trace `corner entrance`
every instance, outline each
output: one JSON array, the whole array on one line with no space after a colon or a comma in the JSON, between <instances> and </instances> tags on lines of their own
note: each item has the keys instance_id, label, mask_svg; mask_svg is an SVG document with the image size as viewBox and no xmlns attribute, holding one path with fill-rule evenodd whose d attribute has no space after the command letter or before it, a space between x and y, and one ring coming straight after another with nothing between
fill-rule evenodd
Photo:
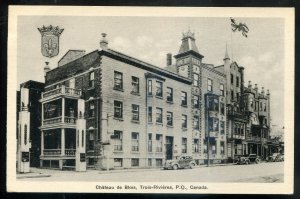
<instances>
[{"instance_id":1,"label":"corner entrance","mask_svg":"<svg viewBox=\"0 0 300 199\"><path fill-rule=\"evenodd\" d=\"M173 137L169 136L166 136L166 160L169 160L173 158Z\"/></svg>"}]
</instances>

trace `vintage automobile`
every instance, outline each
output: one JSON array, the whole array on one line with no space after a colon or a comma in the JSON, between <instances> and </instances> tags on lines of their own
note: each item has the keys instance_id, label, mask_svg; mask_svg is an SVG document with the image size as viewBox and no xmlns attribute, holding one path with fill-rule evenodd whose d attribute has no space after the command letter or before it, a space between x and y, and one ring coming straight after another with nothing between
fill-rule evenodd
<instances>
[{"instance_id":1,"label":"vintage automobile","mask_svg":"<svg viewBox=\"0 0 300 199\"><path fill-rule=\"evenodd\" d=\"M248 155L240 156L236 158L235 163L238 164L245 164L256 163L256 164L260 163L261 159L260 161L260 157L255 154L250 154Z\"/></svg>"},{"instance_id":2,"label":"vintage automobile","mask_svg":"<svg viewBox=\"0 0 300 199\"><path fill-rule=\"evenodd\" d=\"M266 158L267 162L276 162L281 161L281 157L280 153L273 153L273 154L269 156Z\"/></svg>"},{"instance_id":3,"label":"vintage automobile","mask_svg":"<svg viewBox=\"0 0 300 199\"><path fill-rule=\"evenodd\" d=\"M171 169L175 170L185 168L194 168L196 166L196 162L194 160L192 156L187 155L183 155L179 156L176 156L175 159L165 161L164 169Z\"/></svg>"}]
</instances>

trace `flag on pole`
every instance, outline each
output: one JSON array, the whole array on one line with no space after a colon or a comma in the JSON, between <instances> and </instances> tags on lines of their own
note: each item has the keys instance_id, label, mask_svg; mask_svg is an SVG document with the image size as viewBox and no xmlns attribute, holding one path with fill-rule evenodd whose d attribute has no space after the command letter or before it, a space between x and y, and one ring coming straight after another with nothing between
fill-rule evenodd
<instances>
[{"instance_id":1,"label":"flag on pole","mask_svg":"<svg viewBox=\"0 0 300 199\"><path fill-rule=\"evenodd\" d=\"M230 18L231 22L232 31L235 32L238 30L239 31L241 31L243 36L247 38L248 36L249 29L245 23L241 23L237 24L234 18L230 17L232 18Z\"/></svg>"}]
</instances>

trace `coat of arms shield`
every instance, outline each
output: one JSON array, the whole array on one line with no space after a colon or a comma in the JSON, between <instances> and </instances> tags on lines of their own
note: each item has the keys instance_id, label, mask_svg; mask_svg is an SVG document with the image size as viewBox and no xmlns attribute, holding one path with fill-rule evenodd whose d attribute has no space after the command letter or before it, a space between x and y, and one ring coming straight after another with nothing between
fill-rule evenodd
<instances>
[{"instance_id":1,"label":"coat of arms shield","mask_svg":"<svg viewBox=\"0 0 300 199\"><path fill-rule=\"evenodd\" d=\"M54 27L51 25L47 27L43 26L42 28L38 28L39 32L40 32L42 37L41 40L41 51L43 56L48 57L50 58L58 55L59 51L59 37L61 33L62 33L64 29L60 29L58 26Z\"/></svg>"}]
</instances>

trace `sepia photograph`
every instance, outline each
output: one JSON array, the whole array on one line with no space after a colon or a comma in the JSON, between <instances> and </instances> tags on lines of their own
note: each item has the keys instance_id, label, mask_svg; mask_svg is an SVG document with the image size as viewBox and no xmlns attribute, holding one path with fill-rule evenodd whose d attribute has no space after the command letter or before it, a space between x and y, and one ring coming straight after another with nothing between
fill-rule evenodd
<instances>
[{"instance_id":1,"label":"sepia photograph","mask_svg":"<svg viewBox=\"0 0 300 199\"><path fill-rule=\"evenodd\" d=\"M294 136L294 10L290 8L219 8L91 7L9 6L8 51L8 82L7 169L7 190L15 192L24 192L167 193L254 193L293 194Z\"/></svg>"}]
</instances>

